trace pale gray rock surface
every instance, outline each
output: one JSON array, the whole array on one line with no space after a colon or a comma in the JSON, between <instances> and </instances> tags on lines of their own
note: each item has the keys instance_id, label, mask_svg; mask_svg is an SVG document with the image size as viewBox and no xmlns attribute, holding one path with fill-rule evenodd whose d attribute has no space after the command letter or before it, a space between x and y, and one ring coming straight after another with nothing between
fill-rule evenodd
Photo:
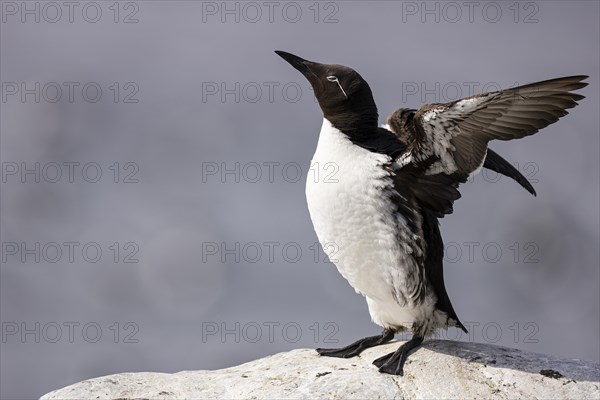
<instances>
[{"instance_id":1,"label":"pale gray rock surface","mask_svg":"<svg viewBox=\"0 0 600 400\"><path fill-rule=\"evenodd\" d=\"M430 340L411 355L406 363L404 377L382 374L371 364L373 360L396 349L398 342L366 350L358 357L347 359L319 357L313 349L301 349L278 354L233 367L214 371L185 371L173 374L159 373L123 373L87 380L43 395L42 400L75 399L266 399L284 398L339 399L355 398L384 399L466 399L473 398L500 399L524 398L531 399L600 399L600 365L584 361L563 359L485 344Z\"/></svg>"}]
</instances>

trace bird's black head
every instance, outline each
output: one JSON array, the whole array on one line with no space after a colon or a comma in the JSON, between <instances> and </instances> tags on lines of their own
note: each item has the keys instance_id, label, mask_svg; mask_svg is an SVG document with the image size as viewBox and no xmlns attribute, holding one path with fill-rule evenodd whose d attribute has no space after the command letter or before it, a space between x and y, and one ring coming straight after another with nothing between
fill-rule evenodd
<instances>
[{"instance_id":1,"label":"bird's black head","mask_svg":"<svg viewBox=\"0 0 600 400\"><path fill-rule=\"evenodd\" d=\"M305 76L310 83L324 115L334 126L345 132L351 129L376 129L378 117L377 110L369 84L354 70L345 66L334 64L322 64L306 60L292 54L282 51L274 51Z\"/></svg>"}]
</instances>

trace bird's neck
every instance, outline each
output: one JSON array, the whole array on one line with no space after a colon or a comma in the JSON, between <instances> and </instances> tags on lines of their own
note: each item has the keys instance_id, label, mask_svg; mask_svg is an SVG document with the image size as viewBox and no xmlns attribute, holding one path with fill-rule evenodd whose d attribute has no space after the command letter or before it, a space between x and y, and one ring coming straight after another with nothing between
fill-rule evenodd
<instances>
[{"instance_id":1,"label":"bird's neck","mask_svg":"<svg viewBox=\"0 0 600 400\"><path fill-rule=\"evenodd\" d=\"M325 119L335 128L348 138L353 144L374 152L388 155L394 159L406 150L406 145L398 139L396 135L386 129L378 127L378 119L376 107L372 112L366 113L352 113L336 114L332 116L325 115Z\"/></svg>"},{"instance_id":2,"label":"bird's neck","mask_svg":"<svg viewBox=\"0 0 600 400\"><path fill-rule=\"evenodd\" d=\"M345 134L349 137L358 139L371 136L376 133L378 126L378 114L376 106L374 105L366 105L343 110L337 110L334 112L329 113L325 112L324 117L331 122L333 126Z\"/></svg>"}]
</instances>

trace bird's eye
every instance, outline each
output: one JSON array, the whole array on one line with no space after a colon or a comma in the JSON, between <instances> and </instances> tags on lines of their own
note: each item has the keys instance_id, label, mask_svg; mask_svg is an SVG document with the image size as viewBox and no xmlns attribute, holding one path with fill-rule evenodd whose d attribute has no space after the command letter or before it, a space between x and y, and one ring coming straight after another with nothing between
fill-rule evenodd
<instances>
[{"instance_id":1,"label":"bird's eye","mask_svg":"<svg viewBox=\"0 0 600 400\"><path fill-rule=\"evenodd\" d=\"M326 78L328 81L337 83L338 86L346 99L348 98L348 96L342 87L337 77L332 75L331 76L327 76Z\"/></svg>"}]
</instances>

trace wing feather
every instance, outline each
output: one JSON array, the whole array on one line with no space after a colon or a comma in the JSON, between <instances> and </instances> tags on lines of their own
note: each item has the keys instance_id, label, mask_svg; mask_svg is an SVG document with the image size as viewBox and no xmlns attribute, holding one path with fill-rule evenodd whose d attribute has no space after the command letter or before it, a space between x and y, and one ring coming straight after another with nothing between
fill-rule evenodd
<instances>
[{"instance_id":1,"label":"wing feather","mask_svg":"<svg viewBox=\"0 0 600 400\"><path fill-rule=\"evenodd\" d=\"M442 162L437 170L456 176L459 181L464 181L469 174L481 166L484 161L488 142L493 139L504 140L516 139L531 135L568 114L567 109L575 107L584 96L570 92L585 87L588 83L582 82L587 76L572 76L534 83L514 88L478 95L444 104L432 104L424 106L414 114L414 127L417 132L415 141L409 146L413 151L414 159L423 161L435 156Z\"/></svg>"},{"instance_id":2,"label":"wing feather","mask_svg":"<svg viewBox=\"0 0 600 400\"><path fill-rule=\"evenodd\" d=\"M410 185L415 196L423 206L439 217L451 212L453 202L459 197L458 184L464 182L471 173L481 167L489 168L512 178L534 195L534 189L523 175L499 155L488 149L489 140L511 140L531 135L568 114L568 109L575 107L584 96L572 92L588 85L582 81L588 77L580 75L549 80L494 92L484 93L444 104L438 103L425 105L418 110L400 108L390 115L387 121L389 129L407 146L405 151L397 160L396 180L398 185Z\"/></svg>"}]
</instances>

